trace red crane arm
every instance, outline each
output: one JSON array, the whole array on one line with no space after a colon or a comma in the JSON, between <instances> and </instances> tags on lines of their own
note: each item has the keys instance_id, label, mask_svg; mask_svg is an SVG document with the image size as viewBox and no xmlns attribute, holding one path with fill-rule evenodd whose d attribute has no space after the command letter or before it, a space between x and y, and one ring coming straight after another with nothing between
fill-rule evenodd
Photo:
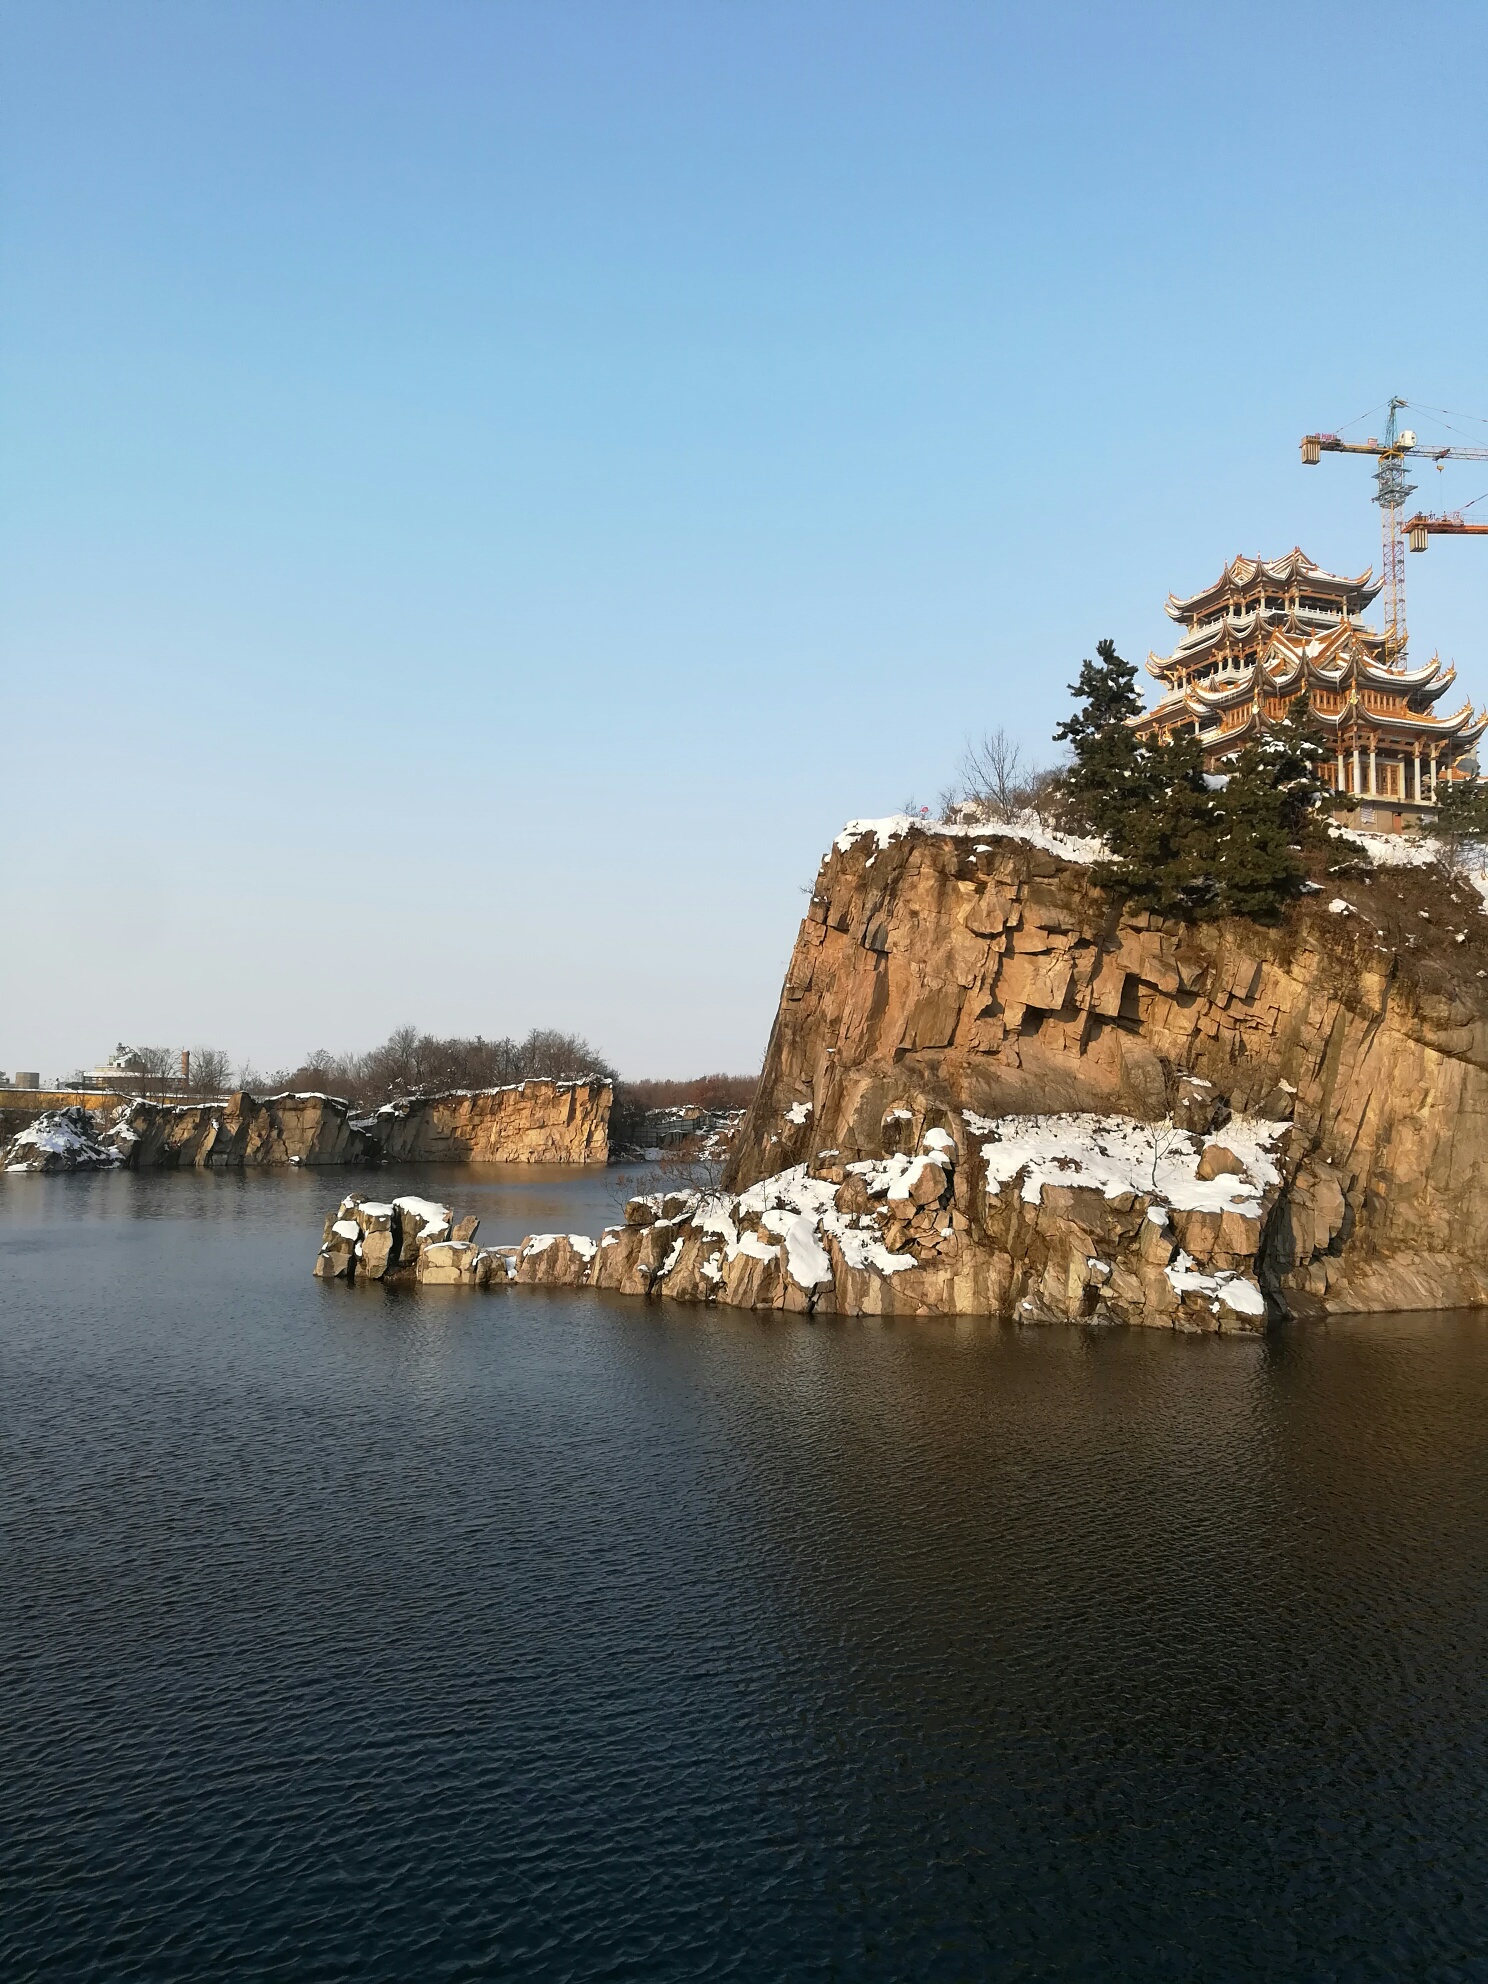
<instances>
[{"instance_id":1,"label":"red crane arm","mask_svg":"<svg viewBox=\"0 0 1488 1984\"><path fill-rule=\"evenodd\" d=\"M1374 437L1358 444L1341 440L1336 434L1314 433L1303 437L1300 445L1303 464L1315 466L1322 452L1340 452L1374 456L1385 455L1441 460L1488 460L1488 448L1478 448L1451 446L1430 446L1417 443L1407 447L1388 448Z\"/></svg>"},{"instance_id":2,"label":"red crane arm","mask_svg":"<svg viewBox=\"0 0 1488 1984\"><path fill-rule=\"evenodd\" d=\"M1436 514L1418 513L1404 521L1402 529L1411 551L1425 552L1429 535L1451 534L1488 536L1488 523L1467 523L1460 514Z\"/></svg>"}]
</instances>

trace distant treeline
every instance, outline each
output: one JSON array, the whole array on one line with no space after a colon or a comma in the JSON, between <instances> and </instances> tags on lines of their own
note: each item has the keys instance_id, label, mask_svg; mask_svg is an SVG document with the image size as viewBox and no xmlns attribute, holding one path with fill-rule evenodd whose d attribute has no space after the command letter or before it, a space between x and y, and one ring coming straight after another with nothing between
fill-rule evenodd
<instances>
[{"instance_id":1,"label":"distant treeline","mask_svg":"<svg viewBox=\"0 0 1488 1984\"><path fill-rule=\"evenodd\" d=\"M406 1025L396 1030L382 1045L362 1054L338 1054L319 1048L295 1068L259 1080L259 1086L324 1092L369 1107L416 1092L495 1087L532 1079L572 1080L590 1076L613 1082L616 1074L608 1060L580 1036L551 1029L533 1029L524 1039L438 1038Z\"/></svg>"},{"instance_id":2,"label":"distant treeline","mask_svg":"<svg viewBox=\"0 0 1488 1984\"><path fill-rule=\"evenodd\" d=\"M438 1038L405 1025L379 1047L358 1056L316 1050L296 1068L242 1083L244 1087L313 1090L341 1097L361 1107L374 1108L401 1095L431 1091L493 1087L533 1079L572 1080L593 1077L610 1082L615 1090L612 1141L633 1141L641 1117L650 1110L691 1104L713 1112L744 1109L753 1097L758 1077L717 1073L691 1079L620 1081L612 1063L581 1036L552 1029L534 1029L524 1039Z\"/></svg>"},{"instance_id":3,"label":"distant treeline","mask_svg":"<svg viewBox=\"0 0 1488 1984\"><path fill-rule=\"evenodd\" d=\"M234 1071L226 1052L201 1046L191 1050L189 1079L181 1081L178 1050L138 1049L130 1054L140 1093L220 1096L237 1087L261 1095L289 1091L324 1092L366 1110L415 1093L496 1087L533 1079L576 1080L591 1077L612 1083L615 1093L612 1140L633 1141L648 1110L688 1105L719 1112L748 1107L758 1081L756 1076L713 1074L691 1079L620 1081L612 1063L581 1036L554 1029L533 1029L524 1039L438 1038L409 1025L399 1028L381 1045L361 1054L316 1049L294 1067L264 1072L246 1065Z\"/></svg>"}]
</instances>

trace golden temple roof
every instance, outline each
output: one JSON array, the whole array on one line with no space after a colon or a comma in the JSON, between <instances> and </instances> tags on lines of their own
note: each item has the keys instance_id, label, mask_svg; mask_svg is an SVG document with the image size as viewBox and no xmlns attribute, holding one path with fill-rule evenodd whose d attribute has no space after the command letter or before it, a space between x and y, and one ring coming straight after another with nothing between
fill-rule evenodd
<instances>
[{"instance_id":1,"label":"golden temple roof","mask_svg":"<svg viewBox=\"0 0 1488 1984\"><path fill-rule=\"evenodd\" d=\"M1281 559L1269 560L1238 555L1211 585L1184 599L1170 593L1164 608L1170 617L1194 627L1229 603L1272 585L1285 592L1308 593L1327 601L1333 611L1358 612L1380 593L1382 581L1374 581L1371 567L1355 578L1326 572L1297 547Z\"/></svg>"}]
</instances>

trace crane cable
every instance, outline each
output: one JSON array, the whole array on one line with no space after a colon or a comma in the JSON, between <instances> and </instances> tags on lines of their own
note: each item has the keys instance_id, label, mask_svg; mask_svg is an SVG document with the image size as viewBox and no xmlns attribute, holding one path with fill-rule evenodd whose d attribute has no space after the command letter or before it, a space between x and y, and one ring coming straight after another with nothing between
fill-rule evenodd
<instances>
[{"instance_id":1,"label":"crane cable","mask_svg":"<svg viewBox=\"0 0 1488 1984\"><path fill-rule=\"evenodd\" d=\"M1418 410L1452 418L1464 418L1479 424L1488 425L1488 416L1480 416L1447 409L1434 408L1427 406L1421 405Z\"/></svg>"},{"instance_id":2,"label":"crane cable","mask_svg":"<svg viewBox=\"0 0 1488 1984\"><path fill-rule=\"evenodd\" d=\"M1386 406L1389 402L1382 402L1352 419L1343 423L1337 431L1341 433L1351 426L1356 426L1371 418Z\"/></svg>"}]
</instances>

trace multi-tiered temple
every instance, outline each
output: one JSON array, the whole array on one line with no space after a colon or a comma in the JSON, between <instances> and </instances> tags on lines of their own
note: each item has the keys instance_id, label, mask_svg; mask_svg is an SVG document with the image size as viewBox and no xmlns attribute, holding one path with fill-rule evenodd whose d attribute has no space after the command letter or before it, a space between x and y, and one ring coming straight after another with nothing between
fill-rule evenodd
<instances>
[{"instance_id":1,"label":"multi-tiered temple","mask_svg":"<svg viewBox=\"0 0 1488 1984\"><path fill-rule=\"evenodd\" d=\"M1369 572L1352 579L1323 572L1298 549L1277 562L1237 557L1214 584L1188 599L1168 598L1165 611L1186 629L1171 655L1149 655L1147 667L1166 690L1156 707L1134 721L1140 735L1167 738L1185 729L1198 731L1210 770L1218 770L1304 692L1334 751L1326 773L1333 788L1358 796L1360 824L1399 829L1430 809L1441 781L1477 775L1473 748L1488 726L1488 712L1478 715L1469 701L1449 716L1434 709L1456 677L1437 657L1414 671L1387 650L1385 638L1357 617L1382 589Z\"/></svg>"}]
</instances>

